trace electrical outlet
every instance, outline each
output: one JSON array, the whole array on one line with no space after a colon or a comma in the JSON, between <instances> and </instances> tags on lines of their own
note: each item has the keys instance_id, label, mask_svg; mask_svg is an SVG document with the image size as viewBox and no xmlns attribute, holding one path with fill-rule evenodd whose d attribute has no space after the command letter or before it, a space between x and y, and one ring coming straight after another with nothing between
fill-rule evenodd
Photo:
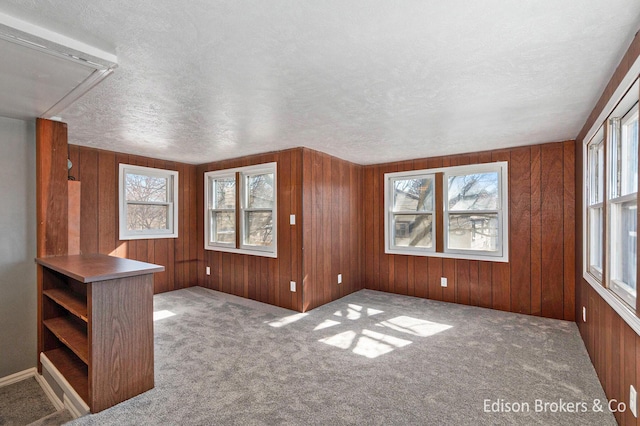
<instances>
[{"instance_id":1,"label":"electrical outlet","mask_svg":"<svg viewBox=\"0 0 640 426\"><path fill-rule=\"evenodd\" d=\"M441 287L447 287L448 283L447 285L447 278L445 277L441 277Z\"/></svg>"},{"instance_id":2,"label":"electrical outlet","mask_svg":"<svg viewBox=\"0 0 640 426\"><path fill-rule=\"evenodd\" d=\"M208 265L206 268L206 275L210 275L211 273L210 268Z\"/></svg>"},{"instance_id":3,"label":"electrical outlet","mask_svg":"<svg viewBox=\"0 0 640 426\"><path fill-rule=\"evenodd\" d=\"M292 292L296 292L296 282L294 281L290 281L290 291Z\"/></svg>"},{"instance_id":4,"label":"electrical outlet","mask_svg":"<svg viewBox=\"0 0 640 426\"><path fill-rule=\"evenodd\" d=\"M290 217L290 225L295 225L296 223L296 218L295 214L291 214Z\"/></svg>"},{"instance_id":5,"label":"electrical outlet","mask_svg":"<svg viewBox=\"0 0 640 426\"><path fill-rule=\"evenodd\" d=\"M342 282L342 274L338 274L338 276L337 280L338 284L341 284Z\"/></svg>"},{"instance_id":6,"label":"electrical outlet","mask_svg":"<svg viewBox=\"0 0 640 426\"><path fill-rule=\"evenodd\" d=\"M583 305L582 317L583 315L583 322L585 322L586 324L587 318L586 320L587 314L586 306L585 308Z\"/></svg>"},{"instance_id":7,"label":"electrical outlet","mask_svg":"<svg viewBox=\"0 0 640 426\"><path fill-rule=\"evenodd\" d=\"M629 407L631 411L636 418L638 417L637 410L637 394L636 390L633 385L630 385Z\"/></svg>"}]
</instances>

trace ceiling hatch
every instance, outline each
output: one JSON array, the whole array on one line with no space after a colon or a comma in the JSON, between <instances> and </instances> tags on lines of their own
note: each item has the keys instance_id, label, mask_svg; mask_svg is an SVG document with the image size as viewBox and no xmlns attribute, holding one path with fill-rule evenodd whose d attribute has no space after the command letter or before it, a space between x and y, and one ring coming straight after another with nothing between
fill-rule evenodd
<instances>
[{"instance_id":1,"label":"ceiling hatch","mask_svg":"<svg viewBox=\"0 0 640 426\"><path fill-rule=\"evenodd\" d=\"M3 59L0 63L0 116L25 120L37 117L52 118L62 111L112 73L117 66L117 59L115 55L62 35L0 13L0 55Z\"/></svg>"}]
</instances>

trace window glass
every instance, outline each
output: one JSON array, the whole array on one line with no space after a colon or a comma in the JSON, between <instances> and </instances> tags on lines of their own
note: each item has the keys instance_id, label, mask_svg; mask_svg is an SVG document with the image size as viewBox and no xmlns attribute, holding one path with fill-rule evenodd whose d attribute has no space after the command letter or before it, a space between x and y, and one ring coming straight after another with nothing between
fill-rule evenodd
<instances>
[{"instance_id":1,"label":"window glass","mask_svg":"<svg viewBox=\"0 0 640 426\"><path fill-rule=\"evenodd\" d=\"M120 164L119 197L119 236L120 240L151 238L164 238L177 237L177 227L178 211L176 202L178 195L177 186L178 172L130 165Z\"/></svg>"},{"instance_id":2,"label":"window glass","mask_svg":"<svg viewBox=\"0 0 640 426\"><path fill-rule=\"evenodd\" d=\"M456 175L448 177L448 207L450 211L487 210L494 210L499 208L499 174L496 172L480 173L462 175Z\"/></svg>"},{"instance_id":3,"label":"window glass","mask_svg":"<svg viewBox=\"0 0 640 426\"><path fill-rule=\"evenodd\" d=\"M271 173L267 173L265 174L251 175L247 177L248 209L265 208L272 208L274 199L273 174Z\"/></svg>"},{"instance_id":4,"label":"window glass","mask_svg":"<svg viewBox=\"0 0 640 426\"><path fill-rule=\"evenodd\" d=\"M394 211L429 211L433 210L433 179L429 177L424 178L404 179L394 180L394 203L393 207Z\"/></svg>"},{"instance_id":5,"label":"window glass","mask_svg":"<svg viewBox=\"0 0 640 426\"><path fill-rule=\"evenodd\" d=\"M395 224L393 245L400 247L410 247L429 248L433 247L432 235L433 219L433 214L417 215L398 214L400 215L394 215Z\"/></svg>"},{"instance_id":6,"label":"window glass","mask_svg":"<svg viewBox=\"0 0 640 426\"><path fill-rule=\"evenodd\" d=\"M486 251L496 251L498 248L498 234L499 230L497 213L469 214L452 214L449 215L448 226L448 247L452 249Z\"/></svg>"}]
</instances>

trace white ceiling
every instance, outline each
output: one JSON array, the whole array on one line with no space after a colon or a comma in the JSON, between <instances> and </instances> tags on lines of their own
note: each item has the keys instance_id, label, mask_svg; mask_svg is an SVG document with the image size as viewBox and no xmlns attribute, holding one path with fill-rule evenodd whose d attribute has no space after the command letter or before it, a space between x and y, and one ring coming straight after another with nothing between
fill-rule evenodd
<instances>
[{"instance_id":1,"label":"white ceiling","mask_svg":"<svg viewBox=\"0 0 640 426\"><path fill-rule=\"evenodd\" d=\"M154 0L88 2L84 0L2 0L0 11L118 55L118 66L114 74L58 115L69 124L69 143L192 163L200 163L304 145L361 164L366 164L548 142L575 138L640 25L640 0L598 0L370 1ZM0 56L7 57L4 49L0 44Z\"/></svg>"}]
</instances>

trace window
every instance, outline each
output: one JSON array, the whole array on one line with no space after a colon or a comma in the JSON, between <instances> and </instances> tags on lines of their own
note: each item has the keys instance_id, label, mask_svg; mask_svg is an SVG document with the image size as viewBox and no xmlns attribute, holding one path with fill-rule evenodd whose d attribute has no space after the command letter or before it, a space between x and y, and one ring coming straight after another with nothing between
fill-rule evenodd
<instances>
[{"instance_id":1,"label":"window","mask_svg":"<svg viewBox=\"0 0 640 426\"><path fill-rule=\"evenodd\" d=\"M602 281L603 261L604 213L604 144L603 129L601 128L587 146L587 171L589 184L588 191L587 224L588 222L587 245L587 271L598 280Z\"/></svg>"},{"instance_id":2,"label":"window","mask_svg":"<svg viewBox=\"0 0 640 426\"><path fill-rule=\"evenodd\" d=\"M434 238L435 231L433 227L434 199L434 175L417 175L391 179L393 205L391 210L392 236L390 243L392 248L413 248L431 251L435 251Z\"/></svg>"},{"instance_id":3,"label":"window","mask_svg":"<svg viewBox=\"0 0 640 426\"><path fill-rule=\"evenodd\" d=\"M494 163L385 174L385 240L387 253L500 261L508 262L507 162ZM442 229L442 235L437 234L437 229Z\"/></svg>"},{"instance_id":4,"label":"window","mask_svg":"<svg viewBox=\"0 0 640 426\"><path fill-rule=\"evenodd\" d=\"M621 98L604 123L586 143L583 163L586 167L584 199L585 215L583 234L586 240L586 249L584 255L584 278L624 317L630 308L636 310L637 298L637 266L638 180L638 159L639 117L638 96L640 83L636 80L626 94Z\"/></svg>"},{"instance_id":5,"label":"window","mask_svg":"<svg viewBox=\"0 0 640 426\"><path fill-rule=\"evenodd\" d=\"M638 105L637 103L621 118L615 117L610 119L609 143L610 179L608 202L610 242L610 273L609 288L628 304L635 307L637 283L637 220L638 164Z\"/></svg>"},{"instance_id":6,"label":"window","mask_svg":"<svg viewBox=\"0 0 640 426\"><path fill-rule=\"evenodd\" d=\"M205 219L205 249L277 257L276 208L277 204L276 189L276 162L260 165L205 173L205 202L206 208Z\"/></svg>"},{"instance_id":7,"label":"window","mask_svg":"<svg viewBox=\"0 0 640 426\"><path fill-rule=\"evenodd\" d=\"M178 236L177 222L178 218L178 172L130 165L120 164L119 169L119 211L120 217L119 236L120 240L163 238L174 238Z\"/></svg>"}]
</instances>

